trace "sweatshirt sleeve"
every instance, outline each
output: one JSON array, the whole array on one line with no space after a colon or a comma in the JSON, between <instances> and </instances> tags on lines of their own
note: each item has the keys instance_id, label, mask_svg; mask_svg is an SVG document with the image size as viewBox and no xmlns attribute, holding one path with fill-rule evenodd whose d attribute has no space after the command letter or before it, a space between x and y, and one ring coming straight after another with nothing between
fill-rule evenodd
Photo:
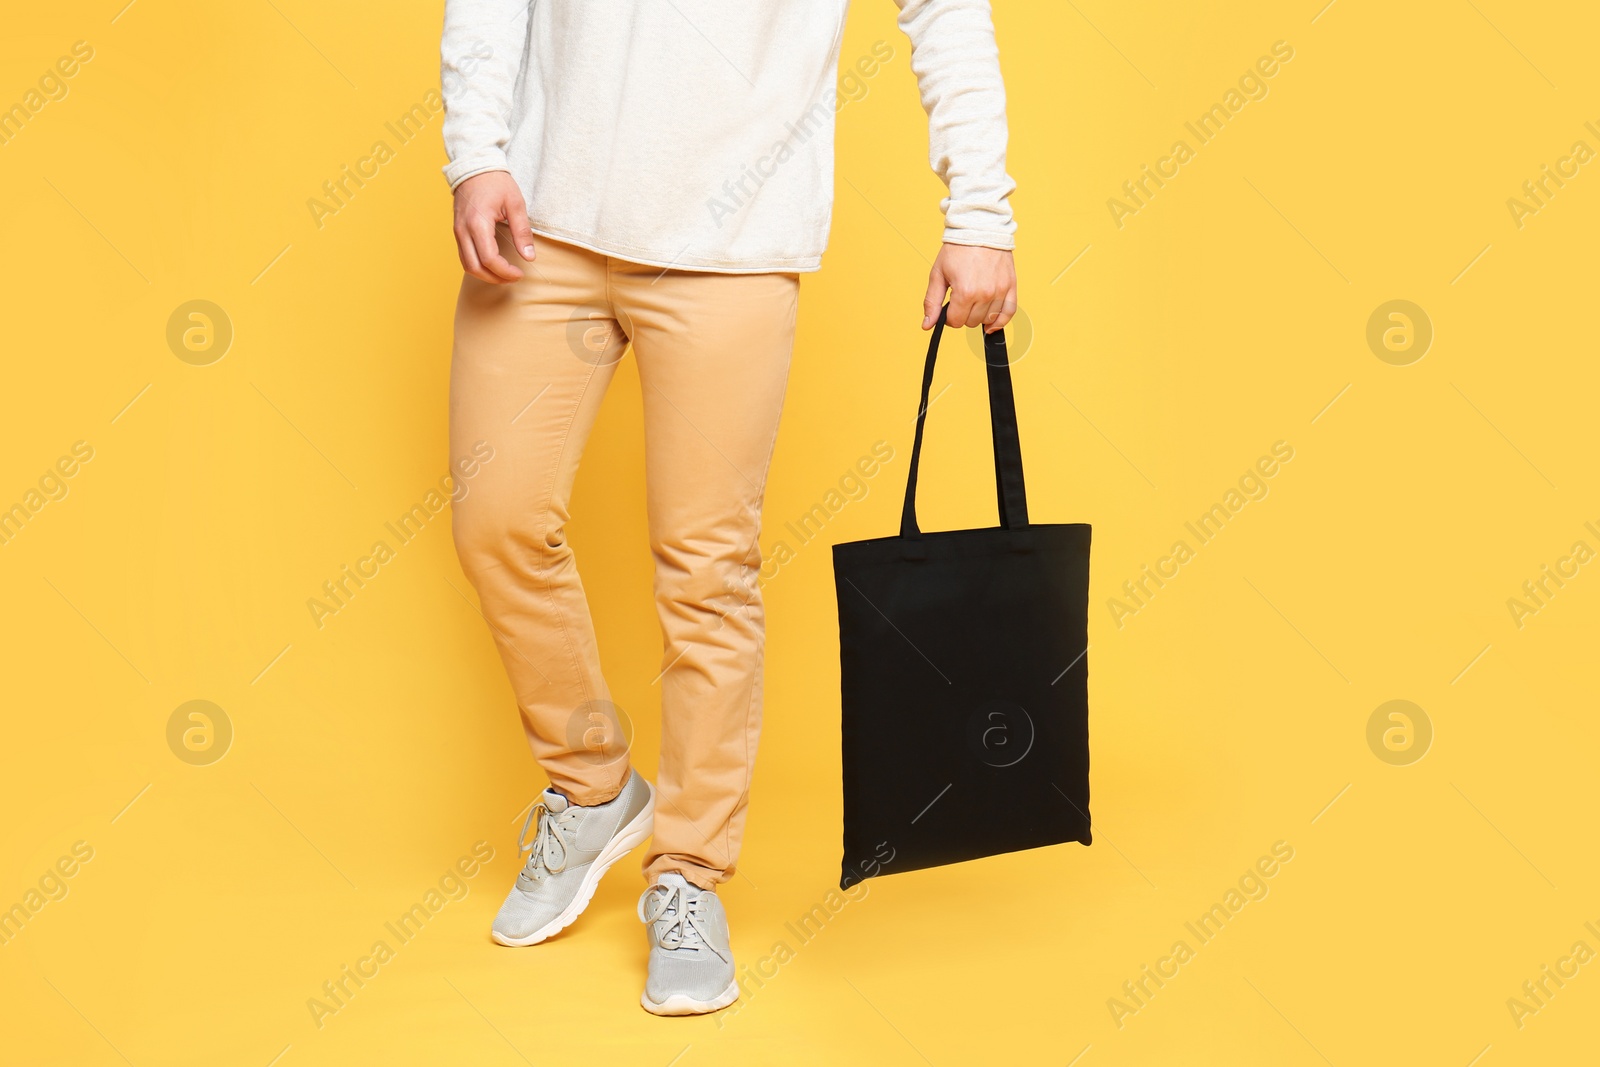
<instances>
[{"instance_id":1,"label":"sweatshirt sleeve","mask_svg":"<svg viewBox=\"0 0 1600 1067\"><path fill-rule=\"evenodd\" d=\"M917 78L922 104L929 117L930 163L950 193L940 204L946 218L945 243L1013 249L1016 226L1007 200L1017 186L1004 168L1008 135L1004 89L988 0L895 0L901 10L897 22L912 44L911 66Z\"/></svg>"},{"instance_id":2,"label":"sweatshirt sleeve","mask_svg":"<svg viewBox=\"0 0 1600 1067\"><path fill-rule=\"evenodd\" d=\"M441 93L445 108L443 138L449 162L443 172L452 189L471 176L491 170L508 170L506 146L509 141L514 92L527 44L528 0L446 0L444 25L441 41Z\"/></svg>"}]
</instances>

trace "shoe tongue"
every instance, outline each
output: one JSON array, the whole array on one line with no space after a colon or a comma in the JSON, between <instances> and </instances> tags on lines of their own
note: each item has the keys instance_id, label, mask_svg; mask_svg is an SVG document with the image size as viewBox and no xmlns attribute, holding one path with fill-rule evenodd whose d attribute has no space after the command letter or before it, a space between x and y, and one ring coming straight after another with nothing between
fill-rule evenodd
<instances>
[{"instance_id":1,"label":"shoe tongue","mask_svg":"<svg viewBox=\"0 0 1600 1067\"><path fill-rule=\"evenodd\" d=\"M541 800L547 810L553 813L559 813L566 810L569 802L564 795L552 789L547 789L542 795Z\"/></svg>"},{"instance_id":2,"label":"shoe tongue","mask_svg":"<svg viewBox=\"0 0 1600 1067\"><path fill-rule=\"evenodd\" d=\"M657 884L670 887L675 887L685 889L692 889L697 888L687 881L682 875L675 872L666 872L659 879Z\"/></svg>"}]
</instances>

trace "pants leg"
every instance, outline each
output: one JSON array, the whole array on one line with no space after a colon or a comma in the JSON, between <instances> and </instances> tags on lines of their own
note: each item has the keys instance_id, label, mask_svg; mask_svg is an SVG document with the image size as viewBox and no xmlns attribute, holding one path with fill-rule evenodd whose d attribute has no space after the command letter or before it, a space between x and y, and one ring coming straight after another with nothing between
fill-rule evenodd
<instances>
[{"instance_id":1,"label":"pants leg","mask_svg":"<svg viewBox=\"0 0 1600 1067\"><path fill-rule=\"evenodd\" d=\"M453 509L455 542L463 569L475 588L515 692L529 746L555 787L581 806L602 803L617 795L630 769L603 677L587 604L565 533L570 496L582 450L626 341L609 311L606 257L554 241L540 240L537 260L517 283L494 286L466 276L457 306L450 404L450 446L453 465L466 456L481 461L472 477L461 477ZM513 255L502 232L502 254Z\"/></svg>"},{"instance_id":2,"label":"pants leg","mask_svg":"<svg viewBox=\"0 0 1600 1067\"><path fill-rule=\"evenodd\" d=\"M644 863L647 879L672 870L706 889L731 877L737 862L760 726L764 621L758 584L760 511L787 381L798 300L798 276L780 273L741 275L667 271L611 260L611 289L618 319L632 340L643 389L649 526L655 566L655 593L663 634L662 737L654 840Z\"/></svg>"}]
</instances>

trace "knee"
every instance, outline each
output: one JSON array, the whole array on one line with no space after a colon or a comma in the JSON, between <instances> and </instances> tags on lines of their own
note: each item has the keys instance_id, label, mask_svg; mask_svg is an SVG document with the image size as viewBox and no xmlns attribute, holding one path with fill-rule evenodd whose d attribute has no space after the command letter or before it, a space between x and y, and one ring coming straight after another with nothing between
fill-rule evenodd
<instances>
[{"instance_id":1,"label":"knee","mask_svg":"<svg viewBox=\"0 0 1600 1067\"><path fill-rule=\"evenodd\" d=\"M473 495L455 505L452 522L453 541L464 572L476 584L483 575L502 570L533 574L558 566L570 556L563 523L557 516L546 514L520 514L486 500L476 500Z\"/></svg>"},{"instance_id":2,"label":"knee","mask_svg":"<svg viewBox=\"0 0 1600 1067\"><path fill-rule=\"evenodd\" d=\"M759 606L759 549L749 544L683 542L656 546L657 593L660 599L685 613L722 615L749 605Z\"/></svg>"}]
</instances>

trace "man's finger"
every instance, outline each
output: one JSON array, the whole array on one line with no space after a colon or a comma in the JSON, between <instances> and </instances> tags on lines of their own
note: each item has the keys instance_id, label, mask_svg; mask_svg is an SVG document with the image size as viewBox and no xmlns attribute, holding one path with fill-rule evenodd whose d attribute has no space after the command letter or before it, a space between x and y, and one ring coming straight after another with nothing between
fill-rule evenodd
<instances>
[{"instance_id":1,"label":"man's finger","mask_svg":"<svg viewBox=\"0 0 1600 1067\"><path fill-rule=\"evenodd\" d=\"M1018 307L1015 287L1008 291L1002 304L999 316L992 326L992 330L998 330L1008 325L1014 317Z\"/></svg>"},{"instance_id":2,"label":"man's finger","mask_svg":"<svg viewBox=\"0 0 1600 1067\"><path fill-rule=\"evenodd\" d=\"M936 265L930 273L928 289L924 301L924 318L922 324L924 330L930 329L936 321L948 287L947 282L940 268Z\"/></svg>"},{"instance_id":3,"label":"man's finger","mask_svg":"<svg viewBox=\"0 0 1600 1067\"><path fill-rule=\"evenodd\" d=\"M522 278L522 272L501 255L497 243L494 223L481 217L469 225L477 255L480 262L493 277L487 280L508 282Z\"/></svg>"},{"instance_id":4,"label":"man's finger","mask_svg":"<svg viewBox=\"0 0 1600 1067\"><path fill-rule=\"evenodd\" d=\"M992 332L1003 308L1004 300L1003 294L997 294L983 303L981 307L975 311L977 318L975 325L980 325L985 332Z\"/></svg>"},{"instance_id":5,"label":"man's finger","mask_svg":"<svg viewBox=\"0 0 1600 1067\"><path fill-rule=\"evenodd\" d=\"M972 324L973 297L958 284L951 291L946 321L951 327L964 327Z\"/></svg>"},{"instance_id":6,"label":"man's finger","mask_svg":"<svg viewBox=\"0 0 1600 1067\"><path fill-rule=\"evenodd\" d=\"M525 261L531 262L535 257L535 246L525 204L519 192L507 197L506 213L513 246Z\"/></svg>"},{"instance_id":7,"label":"man's finger","mask_svg":"<svg viewBox=\"0 0 1600 1067\"><path fill-rule=\"evenodd\" d=\"M984 325L988 314L990 310L991 300L987 294L980 292L969 295L964 325L968 327L980 327Z\"/></svg>"},{"instance_id":8,"label":"man's finger","mask_svg":"<svg viewBox=\"0 0 1600 1067\"><path fill-rule=\"evenodd\" d=\"M458 256L466 273L480 280L493 283L495 279L485 270L479 261L471 234L463 224L458 224L454 231L458 247Z\"/></svg>"}]
</instances>

